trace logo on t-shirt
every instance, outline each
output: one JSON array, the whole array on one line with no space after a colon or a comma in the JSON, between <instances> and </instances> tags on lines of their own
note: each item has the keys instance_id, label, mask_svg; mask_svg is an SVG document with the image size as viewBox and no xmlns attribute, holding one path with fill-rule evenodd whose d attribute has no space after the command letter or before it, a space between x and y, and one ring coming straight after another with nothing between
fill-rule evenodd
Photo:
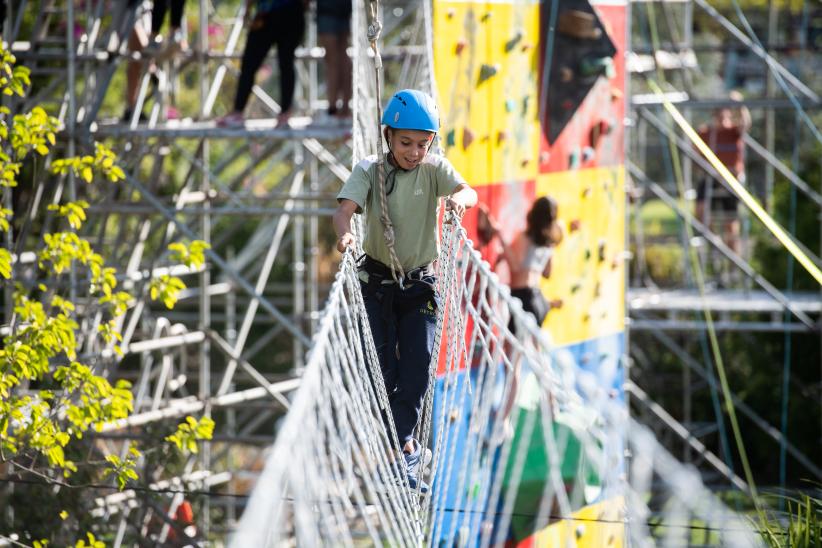
<instances>
[{"instance_id":1,"label":"logo on t-shirt","mask_svg":"<svg viewBox=\"0 0 822 548\"><path fill-rule=\"evenodd\" d=\"M423 191L422 188L417 188L414 193L415 196L419 196L423 195Z\"/></svg>"}]
</instances>

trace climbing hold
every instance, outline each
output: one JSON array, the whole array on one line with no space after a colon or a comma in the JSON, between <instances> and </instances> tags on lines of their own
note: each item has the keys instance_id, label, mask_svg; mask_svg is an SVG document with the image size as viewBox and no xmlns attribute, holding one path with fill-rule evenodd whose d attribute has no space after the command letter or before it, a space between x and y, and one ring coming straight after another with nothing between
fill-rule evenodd
<instances>
[{"instance_id":1,"label":"climbing hold","mask_svg":"<svg viewBox=\"0 0 822 548\"><path fill-rule=\"evenodd\" d=\"M612 101L616 101L621 99L624 95L622 91L618 88L612 88L611 91L611 97Z\"/></svg>"},{"instance_id":2,"label":"climbing hold","mask_svg":"<svg viewBox=\"0 0 822 548\"><path fill-rule=\"evenodd\" d=\"M456 142L455 141L456 137L455 136L455 131L456 130L452 129L446 133L446 146L450 147L455 146Z\"/></svg>"},{"instance_id":3,"label":"climbing hold","mask_svg":"<svg viewBox=\"0 0 822 548\"><path fill-rule=\"evenodd\" d=\"M583 76L591 76L603 74L610 79L616 75L613 60L611 57L584 57L580 62L579 66L580 72Z\"/></svg>"},{"instance_id":4,"label":"climbing hold","mask_svg":"<svg viewBox=\"0 0 822 548\"><path fill-rule=\"evenodd\" d=\"M539 155L539 159L541 164L547 164L550 160L551 155L549 151L545 150L542 150Z\"/></svg>"},{"instance_id":5,"label":"climbing hold","mask_svg":"<svg viewBox=\"0 0 822 548\"><path fill-rule=\"evenodd\" d=\"M515 105L515 101L511 99L505 101L505 107L506 113L510 113L514 111Z\"/></svg>"},{"instance_id":6,"label":"climbing hold","mask_svg":"<svg viewBox=\"0 0 822 548\"><path fill-rule=\"evenodd\" d=\"M586 162L591 160L594 158L595 154L595 150L591 147L587 146L582 149L582 161Z\"/></svg>"},{"instance_id":7,"label":"climbing hold","mask_svg":"<svg viewBox=\"0 0 822 548\"><path fill-rule=\"evenodd\" d=\"M585 188L582 193L582 198L586 198L591 194L592 190L593 189L589 186Z\"/></svg>"},{"instance_id":8,"label":"climbing hold","mask_svg":"<svg viewBox=\"0 0 822 548\"><path fill-rule=\"evenodd\" d=\"M507 140L508 135L506 131L498 131L497 136L497 143L498 145L502 143L506 140Z\"/></svg>"},{"instance_id":9,"label":"climbing hold","mask_svg":"<svg viewBox=\"0 0 822 548\"><path fill-rule=\"evenodd\" d=\"M480 70L479 77L477 83L479 85L490 78L497 74L499 70L499 65L482 64Z\"/></svg>"},{"instance_id":10,"label":"climbing hold","mask_svg":"<svg viewBox=\"0 0 822 548\"><path fill-rule=\"evenodd\" d=\"M463 40L462 38L456 42L455 47L455 54L459 56L467 45L467 43L464 38Z\"/></svg>"},{"instance_id":11,"label":"climbing hold","mask_svg":"<svg viewBox=\"0 0 822 548\"><path fill-rule=\"evenodd\" d=\"M594 292L594 296L595 298L599 298L601 295L601 285L599 281L595 284Z\"/></svg>"},{"instance_id":12,"label":"climbing hold","mask_svg":"<svg viewBox=\"0 0 822 548\"><path fill-rule=\"evenodd\" d=\"M586 248L584 252L584 260L587 261L591 258L591 250L587 248Z\"/></svg>"},{"instance_id":13,"label":"climbing hold","mask_svg":"<svg viewBox=\"0 0 822 548\"><path fill-rule=\"evenodd\" d=\"M596 18L593 13L572 9L564 11L559 15L556 28L562 34L580 39L589 40L595 40L600 38L602 34L602 30L596 26Z\"/></svg>"},{"instance_id":14,"label":"climbing hold","mask_svg":"<svg viewBox=\"0 0 822 548\"><path fill-rule=\"evenodd\" d=\"M574 73L572 69L566 66L562 66L564 67L560 67L559 72L560 81L564 83L570 83L573 79Z\"/></svg>"},{"instance_id":15,"label":"climbing hold","mask_svg":"<svg viewBox=\"0 0 822 548\"><path fill-rule=\"evenodd\" d=\"M576 283L574 284L573 284L570 290L572 294L576 293L577 292L582 288L582 284L580 283Z\"/></svg>"},{"instance_id":16,"label":"climbing hold","mask_svg":"<svg viewBox=\"0 0 822 548\"><path fill-rule=\"evenodd\" d=\"M599 262L604 262L606 257L606 242L604 239L600 239L598 246L598 258Z\"/></svg>"},{"instance_id":17,"label":"climbing hold","mask_svg":"<svg viewBox=\"0 0 822 548\"><path fill-rule=\"evenodd\" d=\"M591 318L590 315L591 314L586 313L583 317L583 322L589 322Z\"/></svg>"},{"instance_id":18,"label":"climbing hold","mask_svg":"<svg viewBox=\"0 0 822 548\"><path fill-rule=\"evenodd\" d=\"M454 16L456 12L455 9L451 8L447 10L446 15L447 19L452 19Z\"/></svg>"},{"instance_id":19,"label":"climbing hold","mask_svg":"<svg viewBox=\"0 0 822 548\"><path fill-rule=\"evenodd\" d=\"M571 151L569 158L569 169L575 169L579 167L580 161L580 152L578 148L576 148Z\"/></svg>"},{"instance_id":20,"label":"climbing hold","mask_svg":"<svg viewBox=\"0 0 822 548\"><path fill-rule=\"evenodd\" d=\"M515 48L518 43L522 40L523 34L521 30L518 30L512 38L506 42L505 47L505 52L509 52Z\"/></svg>"},{"instance_id":21,"label":"climbing hold","mask_svg":"<svg viewBox=\"0 0 822 548\"><path fill-rule=\"evenodd\" d=\"M611 270L615 270L618 268L619 264L617 259L613 259L611 263Z\"/></svg>"},{"instance_id":22,"label":"climbing hold","mask_svg":"<svg viewBox=\"0 0 822 548\"><path fill-rule=\"evenodd\" d=\"M524 53L531 49L532 45L529 43L523 43L520 48L520 51Z\"/></svg>"},{"instance_id":23,"label":"climbing hold","mask_svg":"<svg viewBox=\"0 0 822 548\"><path fill-rule=\"evenodd\" d=\"M603 119L597 123L592 126L590 134L591 146L596 147L601 137L610 134L612 129L612 125L608 121Z\"/></svg>"},{"instance_id":24,"label":"climbing hold","mask_svg":"<svg viewBox=\"0 0 822 548\"><path fill-rule=\"evenodd\" d=\"M475 139L475 135L473 131L468 127L464 127L462 134L462 144L463 150L466 150Z\"/></svg>"},{"instance_id":25,"label":"climbing hold","mask_svg":"<svg viewBox=\"0 0 822 548\"><path fill-rule=\"evenodd\" d=\"M488 11L489 12L485 12L481 17L481 21L483 22L486 22L491 18L492 14L492 12Z\"/></svg>"},{"instance_id":26,"label":"climbing hold","mask_svg":"<svg viewBox=\"0 0 822 548\"><path fill-rule=\"evenodd\" d=\"M460 416L460 412L459 408L452 408L449 414L449 421L454 422L458 420Z\"/></svg>"},{"instance_id":27,"label":"climbing hold","mask_svg":"<svg viewBox=\"0 0 822 548\"><path fill-rule=\"evenodd\" d=\"M575 105L573 101L569 99L567 99L562 102L561 107L565 110L570 110L574 109Z\"/></svg>"},{"instance_id":28,"label":"climbing hold","mask_svg":"<svg viewBox=\"0 0 822 548\"><path fill-rule=\"evenodd\" d=\"M526 168L528 165L530 161L530 160L526 158L522 160L521 160L520 164L522 168Z\"/></svg>"},{"instance_id":29,"label":"climbing hold","mask_svg":"<svg viewBox=\"0 0 822 548\"><path fill-rule=\"evenodd\" d=\"M531 96L527 95L523 97L522 102L522 114L523 116L527 115L528 111L528 107L530 100Z\"/></svg>"},{"instance_id":30,"label":"climbing hold","mask_svg":"<svg viewBox=\"0 0 822 548\"><path fill-rule=\"evenodd\" d=\"M579 219L575 219L569 222L569 230L570 232L574 232L580 229L581 225L581 220Z\"/></svg>"},{"instance_id":31,"label":"climbing hold","mask_svg":"<svg viewBox=\"0 0 822 548\"><path fill-rule=\"evenodd\" d=\"M577 539L580 539L583 535L585 531L585 527L582 525L578 525L575 530L575 535Z\"/></svg>"}]
</instances>

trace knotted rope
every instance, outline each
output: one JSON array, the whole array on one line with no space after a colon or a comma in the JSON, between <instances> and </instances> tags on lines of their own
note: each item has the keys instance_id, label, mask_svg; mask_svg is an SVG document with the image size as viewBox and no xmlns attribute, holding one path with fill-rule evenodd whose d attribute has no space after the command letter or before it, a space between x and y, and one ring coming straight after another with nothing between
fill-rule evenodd
<instances>
[{"instance_id":1,"label":"knotted rope","mask_svg":"<svg viewBox=\"0 0 822 548\"><path fill-rule=\"evenodd\" d=\"M383 141L381 128L382 110L380 101L381 93L381 85L380 72L382 68L382 61L379 49L378 42L382 28L382 24L379 18L379 0L370 0L369 11L369 22L367 32L367 38L374 53L374 66L375 72L377 121L376 125L378 149L377 154L377 188L380 200L380 220L383 226L383 234L389 253L389 265L391 269L392 277L402 289L405 273L396 253L395 246L396 240L394 226L389 216L387 195L385 187L386 183L385 168L386 156L383 151Z\"/></svg>"}]
</instances>

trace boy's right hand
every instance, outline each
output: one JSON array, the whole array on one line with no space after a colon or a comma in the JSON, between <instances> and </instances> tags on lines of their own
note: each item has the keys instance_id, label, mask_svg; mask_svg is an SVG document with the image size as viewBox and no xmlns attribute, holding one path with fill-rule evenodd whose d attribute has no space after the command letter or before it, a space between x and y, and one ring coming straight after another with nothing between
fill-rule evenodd
<instances>
[{"instance_id":1,"label":"boy's right hand","mask_svg":"<svg viewBox=\"0 0 822 548\"><path fill-rule=\"evenodd\" d=\"M348 247L352 247L356 244L356 239L354 235L349 232L347 232L338 239L337 244L337 249L340 253L344 253Z\"/></svg>"}]
</instances>

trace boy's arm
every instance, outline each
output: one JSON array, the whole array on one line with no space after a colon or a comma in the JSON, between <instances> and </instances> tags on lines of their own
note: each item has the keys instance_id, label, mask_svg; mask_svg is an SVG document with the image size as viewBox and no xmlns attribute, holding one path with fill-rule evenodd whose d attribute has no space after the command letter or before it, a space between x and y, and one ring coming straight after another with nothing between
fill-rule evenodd
<instances>
[{"instance_id":1,"label":"boy's arm","mask_svg":"<svg viewBox=\"0 0 822 548\"><path fill-rule=\"evenodd\" d=\"M359 207L356 202L346 199L341 199L339 205L332 218L334 228L338 238L337 243L337 250L342 253L349 247L356 243L356 239L351 231L351 219L353 215Z\"/></svg>"},{"instance_id":2,"label":"boy's arm","mask_svg":"<svg viewBox=\"0 0 822 548\"><path fill-rule=\"evenodd\" d=\"M453 211L461 218L465 212L465 210L475 206L478 200L476 191L475 191L465 183L460 183L446 199L446 211Z\"/></svg>"}]
</instances>

